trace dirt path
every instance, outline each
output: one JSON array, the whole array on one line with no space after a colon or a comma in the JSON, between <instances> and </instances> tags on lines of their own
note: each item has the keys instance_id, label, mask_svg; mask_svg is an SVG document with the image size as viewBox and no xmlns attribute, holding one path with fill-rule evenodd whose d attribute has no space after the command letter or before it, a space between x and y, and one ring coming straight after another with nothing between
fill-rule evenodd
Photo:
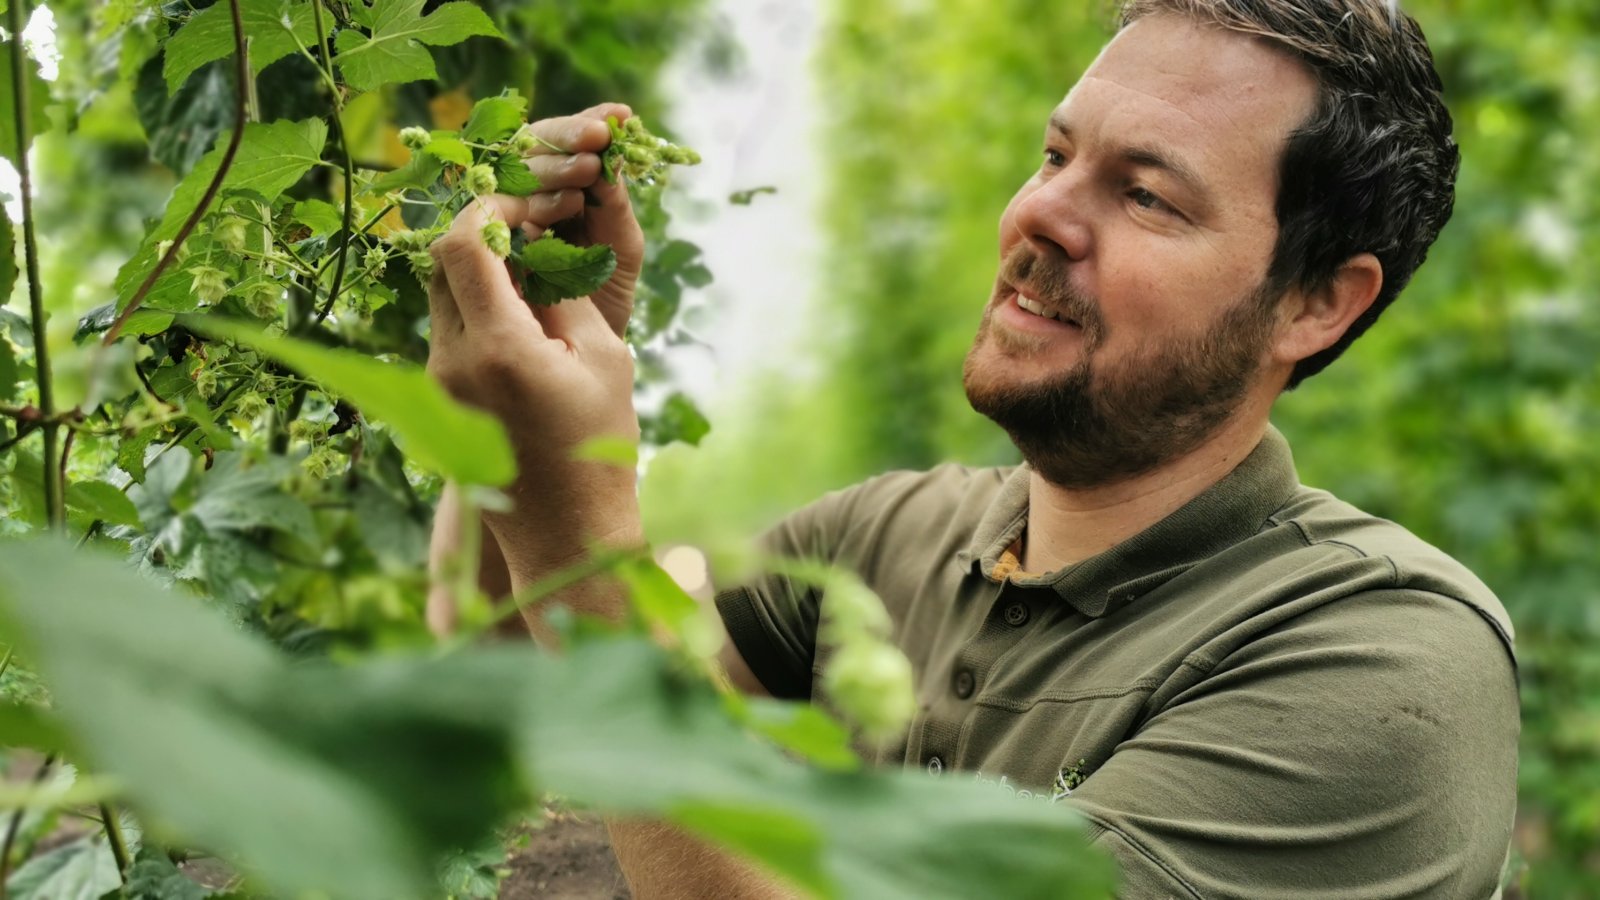
<instances>
[{"instance_id":1,"label":"dirt path","mask_svg":"<svg viewBox=\"0 0 1600 900\"><path fill-rule=\"evenodd\" d=\"M511 859L513 873L504 881L500 896L502 900L628 900L631 896L610 847L605 830L599 822L568 815L548 819L545 827L532 831L530 843Z\"/></svg>"}]
</instances>

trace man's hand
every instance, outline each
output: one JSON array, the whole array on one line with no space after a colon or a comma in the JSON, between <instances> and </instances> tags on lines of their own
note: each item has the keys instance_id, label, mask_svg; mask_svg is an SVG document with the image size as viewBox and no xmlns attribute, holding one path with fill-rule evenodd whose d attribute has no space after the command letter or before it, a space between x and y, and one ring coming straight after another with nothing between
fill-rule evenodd
<instances>
[{"instance_id":1,"label":"man's hand","mask_svg":"<svg viewBox=\"0 0 1600 900\"><path fill-rule=\"evenodd\" d=\"M627 118L628 107L608 103L572 117L543 120L530 126L537 136L572 155L542 146L527 160L542 189L525 199L496 194L469 202L430 250L437 264L429 286L432 332L428 370L459 400L492 413L505 425L517 457L519 473L508 491L515 504L513 512L484 517L504 553L516 586L577 559L590 539L632 544L640 539L632 470L571 459L575 447L602 435L637 440L640 431L632 401L633 362L623 339L642 262L643 239L624 186L603 181L598 153L610 142L605 117ZM535 309L521 299L504 262L486 247L481 234L485 223L498 219L534 238L560 221L569 241L611 244L619 261L614 278L592 296Z\"/></svg>"}]
</instances>

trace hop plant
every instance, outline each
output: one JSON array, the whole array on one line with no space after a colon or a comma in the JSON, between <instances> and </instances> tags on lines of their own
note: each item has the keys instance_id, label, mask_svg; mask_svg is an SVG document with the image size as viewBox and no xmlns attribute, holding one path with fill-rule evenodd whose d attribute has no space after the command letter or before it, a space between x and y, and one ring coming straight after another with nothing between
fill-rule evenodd
<instances>
[{"instance_id":1,"label":"hop plant","mask_svg":"<svg viewBox=\"0 0 1600 900\"><path fill-rule=\"evenodd\" d=\"M531 131L529 126L524 125L517 131L509 141L509 145L512 151L520 156L525 156L533 151L539 144L539 140Z\"/></svg>"},{"instance_id":2,"label":"hop plant","mask_svg":"<svg viewBox=\"0 0 1600 900\"><path fill-rule=\"evenodd\" d=\"M362 262L363 268L369 271L373 277L380 277L385 273L388 256L387 250L380 246L374 246L367 249L363 255Z\"/></svg>"},{"instance_id":3,"label":"hop plant","mask_svg":"<svg viewBox=\"0 0 1600 900\"><path fill-rule=\"evenodd\" d=\"M504 221L496 220L491 220L484 225L481 232L485 245L494 253L503 259L511 254L511 235L509 227Z\"/></svg>"},{"instance_id":4,"label":"hop plant","mask_svg":"<svg viewBox=\"0 0 1600 900\"><path fill-rule=\"evenodd\" d=\"M278 302L280 295L280 289L276 284L262 282L256 284L247 291L242 299L246 309L253 317L270 319L275 317L278 312Z\"/></svg>"},{"instance_id":5,"label":"hop plant","mask_svg":"<svg viewBox=\"0 0 1600 900\"><path fill-rule=\"evenodd\" d=\"M333 474L340 460L340 454L326 443L313 449L301 462L301 466L310 477L316 480L323 480Z\"/></svg>"},{"instance_id":6,"label":"hop plant","mask_svg":"<svg viewBox=\"0 0 1600 900\"><path fill-rule=\"evenodd\" d=\"M464 182L469 191L476 196L483 196L494 193L498 186L497 178L492 167L484 164L470 166L466 171Z\"/></svg>"},{"instance_id":7,"label":"hop plant","mask_svg":"<svg viewBox=\"0 0 1600 900\"><path fill-rule=\"evenodd\" d=\"M408 252L406 255L413 271L419 280L426 283L433 273L434 263L432 255L425 250Z\"/></svg>"},{"instance_id":8,"label":"hop plant","mask_svg":"<svg viewBox=\"0 0 1600 900\"><path fill-rule=\"evenodd\" d=\"M916 708L910 663L898 649L876 639L843 644L828 662L824 675L824 689L831 701L858 726L866 739L876 744L896 738L906 726Z\"/></svg>"},{"instance_id":9,"label":"hop plant","mask_svg":"<svg viewBox=\"0 0 1600 900\"><path fill-rule=\"evenodd\" d=\"M401 143L412 151L420 151L428 144L431 138L430 134L426 129L415 126L410 126L401 129L399 135Z\"/></svg>"},{"instance_id":10,"label":"hop plant","mask_svg":"<svg viewBox=\"0 0 1600 900\"><path fill-rule=\"evenodd\" d=\"M219 380L214 367L199 367L194 374L195 389L202 399L210 399L216 394L219 384Z\"/></svg>"},{"instance_id":11,"label":"hop plant","mask_svg":"<svg viewBox=\"0 0 1600 900\"><path fill-rule=\"evenodd\" d=\"M214 235L219 244L230 253L238 253L244 249L246 238L247 222L241 218L231 215L224 218L214 231Z\"/></svg>"},{"instance_id":12,"label":"hop plant","mask_svg":"<svg viewBox=\"0 0 1600 900\"><path fill-rule=\"evenodd\" d=\"M651 133L639 118L633 117L620 124L613 116L607 120L612 134L612 142L602 157L606 178L614 182L619 173L631 181L653 183L663 175L669 165L695 165L701 162L699 154L688 148L673 144Z\"/></svg>"},{"instance_id":13,"label":"hop plant","mask_svg":"<svg viewBox=\"0 0 1600 900\"><path fill-rule=\"evenodd\" d=\"M226 295L228 288L226 271L207 265L198 265L188 269L192 279L191 289L201 302L209 304L220 300Z\"/></svg>"},{"instance_id":14,"label":"hop plant","mask_svg":"<svg viewBox=\"0 0 1600 900\"><path fill-rule=\"evenodd\" d=\"M254 421L266 412L267 404L264 397L258 392L253 390L244 393L238 397L234 404L234 413L238 416L249 421Z\"/></svg>"},{"instance_id":15,"label":"hop plant","mask_svg":"<svg viewBox=\"0 0 1600 900\"><path fill-rule=\"evenodd\" d=\"M886 640L892 623L879 598L860 579L843 572L830 572L825 579L823 619L819 637L836 649L824 674L824 689L838 710L856 724L866 739L878 744L896 737L907 726L916 708L911 666L902 653Z\"/></svg>"}]
</instances>

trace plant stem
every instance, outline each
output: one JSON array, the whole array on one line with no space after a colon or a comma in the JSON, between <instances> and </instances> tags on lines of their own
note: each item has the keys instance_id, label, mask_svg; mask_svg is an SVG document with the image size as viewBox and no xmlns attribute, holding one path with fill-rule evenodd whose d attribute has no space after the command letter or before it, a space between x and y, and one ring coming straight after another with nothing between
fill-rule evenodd
<instances>
[{"instance_id":1,"label":"plant stem","mask_svg":"<svg viewBox=\"0 0 1600 900\"><path fill-rule=\"evenodd\" d=\"M325 301L311 323L311 328L320 325L330 313L342 287L352 235L353 197L353 164L347 135L342 124L342 98L331 72L331 55L320 0L312 0L313 19L323 59L322 66L327 67L327 79L333 92L334 109L332 119L335 135L339 142L342 156L344 201L343 209L342 236L335 273Z\"/></svg>"},{"instance_id":2,"label":"plant stem","mask_svg":"<svg viewBox=\"0 0 1600 900\"><path fill-rule=\"evenodd\" d=\"M59 424L55 420L53 381L48 350L47 326L39 268L32 202L31 167L28 160L30 101L24 51L22 45L26 0L13 0L8 7L12 85L13 125L18 151L15 162L20 182L23 235L35 355L36 381L43 424L43 465L44 497L47 520L52 528L60 528L65 521L62 483L55 463L58 449Z\"/></svg>"},{"instance_id":3,"label":"plant stem","mask_svg":"<svg viewBox=\"0 0 1600 900\"><path fill-rule=\"evenodd\" d=\"M109 803L101 802L99 806L103 824L122 884L127 885L127 874L130 864L127 849L114 808Z\"/></svg>"},{"instance_id":4,"label":"plant stem","mask_svg":"<svg viewBox=\"0 0 1600 900\"><path fill-rule=\"evenodd\" d=\"M9 820L3 841L0 841L0 900L5 900L7 893L6 885L9 879L10 869L10 857L18 830L26 807L19 805ZM33 778L33 784L38 785L44 781L55 761L55 754L47 755ZM20 31L14 30L13 35L19 35Z\"/></svg>"},{"instance_id":5,"label":"plant stem","mask_svg":"<svg viewBox=\"0 0 1600 900\"><path fill-rule=\"evenodd\" d=\"M197 205L173 238L173 242L141 284L129 302L105 334L101 345L108 346L116 340L127 320L140 306L160 276L172 262L185 241L211 205L231 167L242 140L248 115L250 75L247 48L240 8L239 0L229 0L234 32L237 92L237 99L235 119L229 142L216 172Z\"/></svg>"}]
</instances>

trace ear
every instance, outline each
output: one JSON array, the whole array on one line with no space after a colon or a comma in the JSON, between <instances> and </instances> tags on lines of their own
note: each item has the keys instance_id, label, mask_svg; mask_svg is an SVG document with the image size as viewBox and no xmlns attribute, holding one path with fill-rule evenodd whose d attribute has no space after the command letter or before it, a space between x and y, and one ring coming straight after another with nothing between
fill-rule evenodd
<instances>
[{"instance_id":1,"label":"ear","mask_svg":"<svg viewBox=\"0 0 1600 900\"><path fill-rule=\"evenodd\" d=\"M1369 309L1383 286L1382 264L1371 253L1363 253L1346 260L1324 288L1311 292L1291 291L1285 299L1272 351L1274 362L1292 365L1333 345L1341 339L1355 320Z\"/></svg>"}]
</instances>

